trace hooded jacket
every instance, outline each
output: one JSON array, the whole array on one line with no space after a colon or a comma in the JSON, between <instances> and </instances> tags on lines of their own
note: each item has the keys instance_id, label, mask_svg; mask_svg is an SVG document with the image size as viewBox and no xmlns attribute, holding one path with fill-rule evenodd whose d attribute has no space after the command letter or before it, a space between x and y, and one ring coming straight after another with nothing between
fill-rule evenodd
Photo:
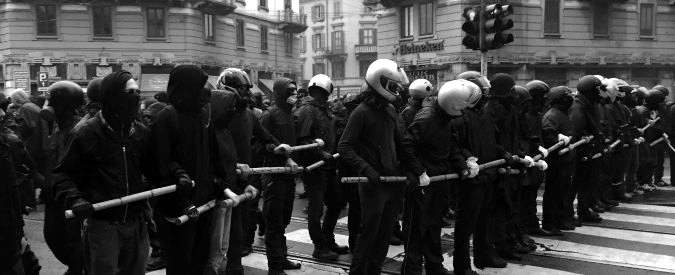
<instances>
[{"instance_id":1,"label":"hooded jacket","mask_svg":"<svg viewBox=\"0 0 675 275\"><path fill-rule=\"evenodd\" d=\"M479 163L486 163L498 159L498 150L496 136L496 127L492 118L481 109L470 108L464 110L462 116L456 119L452 120L451 124L452 130L465 159L473 156L477 158ZM478 177L481 182L492 182L496 179L497 169L482 169Z\"/></svg>"},{"instance_id":2,"label":"hooded jacket","mask_svg":"<svg viewBox=\"0 0 675 275\"><path fill-rule=\"evenodd\" d=\"M112 129L127 136L131 123L137 118L140 99L140 95L130 95L125 92L126 84L132 77L131 73L124 71L119 71L110 74L103 79L101 83L101 101L103 108L101 112L103 116Z\"/></svg>"},{"instance_id":3,"label":"hooded jacket","mask_svg":"<svg viewBox=\"0 0 675 275\"><path fill-rule=\"evenodd\" d=\"M179 175L185 173L195 182L195 187L186 195L173 193L158 198L158 206L164 215L173 217L183 213L183 209L192 204L197 206L203 204L216 197L222 196L226 183L215 179L226 179L225 165L219 153L215 134L212 127L208 127L211 122L210 113L202 111L202 107L210 100L210 90L205 90L204 86L207 80L207 76L200 68L190 65L181 65L171 71L168 87L170 105L158 113L156 123L152 126L151 143L153 147L153 159L156 178L151 180L156 186L165 186L175 184Z\"/></svg>"},{"instance_id":4,"label":"hooded jacket","mask_svg":"<svg viewBox=\"0 0 675 275\"><path fill-rule=\"evenodd\" d=\"M407 103L404 108L401 112L400 116L401 115L403 123L406 128L415 120L415 116L422 108L422 101L424 100L417 99L410 97L412 98L409 98Z\"/></svg>"},{"instance_id":5,"label":"hooded jacket","mask_svg":"<svg viewBox=\"0 0 675 275\"><path fill-rule=\"evenodd\" d=\"M336 134L334 118L328 106L328 103L323 104L317 101L312 96L306 96L301 102L299 107L293 112L297 120L296 125L296 131L299 144L308 144L313 142L317 138L322 139L325 143L322 150L332 154L336 152ZM309 150L299 153L299 164L306 166L315 162L321 160L318 150Z\"/></svg>"},{"instance_id":6,"label":"hooded jacket","mask_svg":"<svg viewBox=\"0 0 675 275\"><path fill-rule=\"evenodd\" d=\"M604 141L604 135L600 127L596 104L590 101L587 97L582 94L577 94L568 112L568 115L573 126L572 137L572 142L578 141L583 136L593 135L594 139L589 143L585 144L578 148L577 156L581 157L586 156L591 156L601 149L600 143Z\"/></svg>"},{"instance_id":7,"label":"hooded jacket","mask_svg":"<svg viewBox=\"0 0 675 275\"><path fill-rule=\"evenodd\" d=\"M544 114L541 121L542 129L542 133L543 147L548 148L557 143L558 143L558 134L562 134L568 136L572 136L574 126L570 120L567 113L562 110L557 106L553 106ZM561 149L557 149L549 154L547 161L566 163L568 163L574 160L575 150L573 150L563 155L556 153ZM564 146L560 147L564 149Z\"/></svg>"},{"instance_id":8,"label":"hooded jacket","mask_svg":"<svg viewBox=\"0 0 675 275\"><path fill-rule=\"evenodd\" d=\"M261 125L271 133L279 142L293 146L297 145L297 139L295 127L295 119L292 113L293 106L287 103L287 98L290 96L285 88L291 83L295 83L290 79L281 77L275 81L273 87L274 105L264 112L260 120ZM279 156L274 156L271 164L277 165L282 164L285 157Z\"/></svg>"},{"instance_id":9,"label":"hooded jacket","mask_svg":"<svg viewBox=\"0 0 675 275\"><path fill-rule=\"evenodd\" d=\"M44 151L48 149L47 127L45 122L40 117L41 106L38 106L30 101L27 94L22 89L17 89L10 96L13 103L19 105L16 120L19 126L19 135L24 142L27 149L32 157L39 161L44 157Z\"/></svg>"}]
</instances>

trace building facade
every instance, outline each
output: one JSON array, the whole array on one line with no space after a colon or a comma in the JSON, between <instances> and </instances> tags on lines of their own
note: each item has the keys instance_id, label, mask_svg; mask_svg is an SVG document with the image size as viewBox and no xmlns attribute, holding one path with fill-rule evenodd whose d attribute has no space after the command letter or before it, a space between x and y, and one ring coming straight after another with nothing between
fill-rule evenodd
<instances>
[{"instance_id":1,"label":"building facade","mask_svg":"<svg viewBox=\"0 0 675 275\"><path fill-rule=\"evenodd\" d=\"M515 0L508 3L514 7L514 13L510 17L514 22L514 26L510 31L516 40L499 49L488 51L488 75L503 72L513 74L519 85L534 79L543 80L552 86L563 85L574 87L581 76L592 74L622 78L632 84L639 84L650 88L659 83L672 89L675 70L675 9L671 0L597 0L590 1L564 0ZM464 8L479 5L481 1L453 0L365 0L364 4L377 11L378 47L378 57L395 60L406 69L411 80L423 77L439 84L454 79L456 75L466 70L479 70L480 53L463 48L461 41L465 34L460 28L465 19L461 16Z\"/></svg>"},{"instance_id":2,"label":"building facade","mask_svg":"<svg viewBox=\"0 0 675 275\"><path fill-rule=\"evenodd\" d=\"M195 64L204 69L210 76L212 83L223 68L234 67L245 69L263 92L270 93L273 79L282 75L298 80L300 73L299 52L299 34L307 29L305 16L299 12L299 0L119 0L73 1L49 0L40 1L20 0L5 0L0 2L0 57L2 82L6 91L18 88L29 89L34 93L44 90L44 86L56 80L71 80L85 87L90 80L120 69L128 70L139 80L143 97L165 90L170 70L178 64ZM46 72L47 80L39 79L41 72Z\"/></svg>"},{"instance_id":3,"label":"building facade","mask_svg":"<svg viewBox=\"0 0 675 275\"><path fill-rule=\"evenodd\" d=\"M377 59L377 19L374 13L359 0L300 0L301 12L307 13L308 19L308 28L301 38L301 61L303 65L303 71L302 78L306 84L314 75L322 73L331 77L336 88L335 97L351 93L358 93L363 81L367 67L371 62Z\"/></svg>"}]
</instances>

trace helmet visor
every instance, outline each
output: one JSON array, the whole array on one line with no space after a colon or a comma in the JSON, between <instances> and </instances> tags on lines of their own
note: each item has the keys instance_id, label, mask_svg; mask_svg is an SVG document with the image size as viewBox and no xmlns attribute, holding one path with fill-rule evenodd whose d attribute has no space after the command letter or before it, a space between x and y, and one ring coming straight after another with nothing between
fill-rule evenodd
<instances>
[{"instance_id":1,"label":"helmet visor","mask_svg":"<svg viewBox=\"0 0 675 275\"><path fill-rule=\"evenodd\" d=\"M403 87L400 82L391 79L381 75L380 82L383 88L392 94L396 96L398 96L400 92L404 91L403 90Z\"/></svg>"},{"instance_id":2,"label":"helmet visor","mask_svg":"<svg viewBox=\"0 0 675 275\"><path fill-rule=\"evenodd\" d=\"M401 81L400 84L403 85L409 84L410 82L408 78L406 73L405 73L404 69L399 67L398 70L398 72L400 76Z\"/></svg>"}]
</instances>

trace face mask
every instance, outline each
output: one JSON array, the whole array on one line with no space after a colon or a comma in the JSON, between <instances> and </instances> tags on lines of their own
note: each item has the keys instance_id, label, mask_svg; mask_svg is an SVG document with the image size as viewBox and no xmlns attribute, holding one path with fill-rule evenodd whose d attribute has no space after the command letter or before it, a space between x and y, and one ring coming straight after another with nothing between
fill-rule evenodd
<instances>
[{"instance_id":1,"label":"face mask","mask_svg":"<svg viewBox=\"0 0 675 275\"><path fill-rule=\"evenodd\" d=\"M293 105L297 102L297 95L292 95L288 97L286 101L288 104Z\"/></svg>"}]
</instances>

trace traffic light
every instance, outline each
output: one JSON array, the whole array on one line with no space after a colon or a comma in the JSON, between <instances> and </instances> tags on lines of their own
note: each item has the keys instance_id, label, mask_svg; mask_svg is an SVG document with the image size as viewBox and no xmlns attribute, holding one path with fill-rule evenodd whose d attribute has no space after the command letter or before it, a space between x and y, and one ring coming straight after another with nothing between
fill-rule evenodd
<instances>
[{"instance_id":1,"label":"traffic light","mask_svg":"<svg viewBox=\"0 0 675 275\"><path fill-rule=\"evenodd\" d=\"M505 5L493 4L486 6L485 11L484 10L485 20L485 50L492 49L498 49L507 44L513 42L514 39L512 34L504 31L511 29L514 25L512 20L506 17L513 13L513 7L510 5Z\"/></svg>"},{"instance_id":2,"label":"traffic light","mask_svg":"<svg viewBox=\"0 0 675 275\"><path fill-rule=\"evenodd\" d=\"M463 12L463 17L467 20L462 24L462 29L467 35L463 38L462 43L466 48L474 50L480 50L480 20L479 20L481 12L479 7L466 7Z\"/></svg>"}]
</instances>

